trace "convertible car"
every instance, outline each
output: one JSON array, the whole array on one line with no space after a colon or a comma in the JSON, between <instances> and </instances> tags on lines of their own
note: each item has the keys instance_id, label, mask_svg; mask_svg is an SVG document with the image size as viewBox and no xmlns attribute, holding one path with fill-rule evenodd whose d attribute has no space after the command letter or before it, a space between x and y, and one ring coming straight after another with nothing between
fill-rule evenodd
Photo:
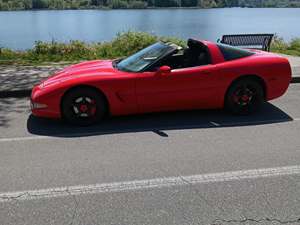
<instances>
[{"instance_id":1,"label":"convertible car","mask_svg":"<svg viewBox=\"0 0 300 225\"><path fill-rule=\"evenodd\" d=\"M242 49L222 44L189 39L185 49L172 43L158 42L124 59L108 60L97 60L80 63L63 69L33 88L31 98L31 107L33 115L42 117L57 118L62 118L70 123L78 125L88 125L98 122L107 115L120 115L177 110L224 108L233 114L248 114L257 111L264 102L282 96L286 91L291 80L291 68L287 59L274 54L257 50Z\"/></svg>"}]
</instances>

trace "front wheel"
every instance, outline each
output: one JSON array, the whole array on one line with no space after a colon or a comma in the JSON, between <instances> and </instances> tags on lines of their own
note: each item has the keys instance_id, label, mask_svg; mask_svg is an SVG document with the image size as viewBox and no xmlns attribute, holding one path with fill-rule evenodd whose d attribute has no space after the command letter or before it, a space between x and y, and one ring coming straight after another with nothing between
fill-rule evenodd
<instances>
[{"instance_id":1,"label":"front wheel","mask_svg":"<svg viewBox=\"0 0 300 225\"><path fill-rule=\"evenodd\" d=\"M67 93L64 97L62 101L62 114L64 119L69 123L76 125L83 126L87 126L99 122L104 116L107 109L104 98L98 91L91 88L80 87L72 90Z\"/></svg>"},{"instance_id":2,"label":"front wheel","mask_svg":"<svg viewBox=\"0 0 300 225\"><path fill-rule=\"evenodd\" d=\"M264 90L261 84L255 80L250 78L245 78L233 83L229 89L225 98L225 108L229 111L234 114L245 115L253 113L259 110L264 101Z\"/></svg>"}]
</instances>

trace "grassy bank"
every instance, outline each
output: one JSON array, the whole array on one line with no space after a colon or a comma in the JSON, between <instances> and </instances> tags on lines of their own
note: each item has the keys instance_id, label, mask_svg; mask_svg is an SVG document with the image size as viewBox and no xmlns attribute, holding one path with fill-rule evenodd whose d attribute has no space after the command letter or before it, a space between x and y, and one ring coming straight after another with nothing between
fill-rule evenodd
<instances>
[{"instance_id":1,"label":"grassy bank","mask_svg":"<svg viewBox=\"0 0 300 225\"><path fill-rule=\"evenodd\" d=\"M285 42L283 39L276 36L275 37L271 46L271 51L273 52L290 55L296 56L300 56L300 38L297 38L293 39L289 42Z\"/></svg>"},{"instance_id":2,"label":"grassy bank","mask_svg":"<svg viewBox=\"0 0 300 225\"><path fill-rule=\"evenodd\" d=\"M71 41L68 43L61 43L54 41L50 42L50 43L38 41L33 48L25 51L16 51L9 49L2 49L0 55L0 64L16 63L29 64L39 64L45 62L58 62L65 61L74 62L84 60L117 58L127 56L160 40L173 42L183 46L185 42L179 39L170 37L161 37L141 32L132 32L119 33L112 41L108 42L90 43L90 44L79 41Z\"/></svg>"},{"instance_id":3,"label":"grassy bank","mask_svg":"<svg viewBox=\"0 0 300 225\"><path fill-rule=\"evenodd\" d=\"M167 41L171 41L183 46L185 45L185 41L180 39L169 37L161 37L141 32L130 32L121 33L116 36L116 38L109 42L90 43L90 44L79 41L71 41L68 43L61 43L54 41L47 43L38 41L33 48L25 51L16 51L8 49L2 49L0 55L0 64L40 64L52 62L75 62L84 60L101 59L115 58L127 56L159 40ZM291 42L286 42L281 39L276 37L272 45L271 50L274 52L298 56L300 56L300 38L292 40Z\"/></svg>"}]
</instances>

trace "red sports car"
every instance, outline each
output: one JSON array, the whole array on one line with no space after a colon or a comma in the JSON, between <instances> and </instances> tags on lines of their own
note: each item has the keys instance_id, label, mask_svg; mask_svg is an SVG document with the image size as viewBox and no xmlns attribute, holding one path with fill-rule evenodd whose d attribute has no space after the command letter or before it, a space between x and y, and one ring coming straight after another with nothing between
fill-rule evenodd
<instances>
[{"instance_id":1,"label":"red sports car","mask_svg":"<svg viewBox=\"0 0 300 225\"><path fill-rule=\"evenodd\" d=\"M236 48L231 46L204 41L189 39L186 49L171 43L158 42L124 59L110 60L98 60L85 62L65 68L33 88L31 99L32 114L37 116L55 118L62 118L71 123L79 125L88 125L99 121L106 115L122 115L163 111L197 109L225 108L235 114L246 114L256 111L263 102L279 97L285 93L291 80L291 68L287 59L274 54L257 50L251 50Z\"/></svg>"}]
</instances>

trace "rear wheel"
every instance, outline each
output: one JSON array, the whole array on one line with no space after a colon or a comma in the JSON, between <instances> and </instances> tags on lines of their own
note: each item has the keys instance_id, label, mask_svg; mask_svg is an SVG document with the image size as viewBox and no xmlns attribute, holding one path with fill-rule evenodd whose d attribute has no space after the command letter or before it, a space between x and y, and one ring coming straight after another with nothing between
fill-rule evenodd
<instances>
[{"instance_id":1,"label":"rear wheel","mask_svg":"<svg viewBox=\"0 0 300 225\"><path fill-rule=\"evenodd\" d=\"M261 84L254 79L250 78L244 78L232 84L228 91L228 92L225 99L225 108L229 111L234 114L245 115L253 113L259 110L264 101L264 90Z\"/></svg>"},{"instance_id":2,"label":"rear wheel","mask_svg":"<svg viewBox=\"0 0 300 225\"><path fill-rule=\"evenodd\" d=\"M62 103L62 114L65 120L69 123L76 125L83 126L87 126L99 122L104 116L107 109L105 99L98 91L91 88L80 87L72 90L67 93L64 97Z\"/></svg>"}]
</instances>

